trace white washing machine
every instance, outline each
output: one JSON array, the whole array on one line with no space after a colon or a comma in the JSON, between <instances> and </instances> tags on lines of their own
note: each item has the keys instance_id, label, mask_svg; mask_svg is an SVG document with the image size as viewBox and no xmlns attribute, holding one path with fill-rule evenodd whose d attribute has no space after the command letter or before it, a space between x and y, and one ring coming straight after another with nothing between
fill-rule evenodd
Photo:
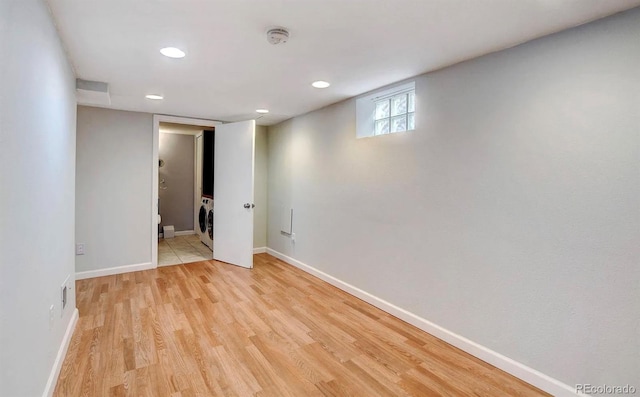
<instances>
[{"instance_id":1,"label":"white washing machine","mask_svg":"<svg viewBox=\"0 0 640 397\"><path fill-rule=\"evenodd\" d=\"M208 216L211 205L212 199L205 197L201 197L201 205L199 209L198 216L198 223L197 232L200 238L200 241L206 245L209 246L206 242L208 238Z\"/></svg>"},{"instance_id":2,"label":"white washing machine","mask_svg":"<svg viewBox=\"0 0 640 397\"><path fill-rule=\"evenodd\" d=\"M201 239L201 240L209 249L213 250L213 220L214 222L213 208L214 204L213 199L206 199L208 200L206 208L207 208L206 227L206 231Z\"/></svg>"}]
</instances>

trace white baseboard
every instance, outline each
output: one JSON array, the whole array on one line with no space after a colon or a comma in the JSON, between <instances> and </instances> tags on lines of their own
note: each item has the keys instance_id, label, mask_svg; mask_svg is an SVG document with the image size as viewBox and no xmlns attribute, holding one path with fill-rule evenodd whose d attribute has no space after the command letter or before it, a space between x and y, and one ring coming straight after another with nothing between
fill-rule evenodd
<instances>
[{"instance_id":1,"label":"white baseboard","mask_svg":"<svg viewBox=\"0 0 640 397\"><path fill-rule=\"evenodd\" d=\"M51 397L54 393L57 381L72 337L79 317L79 313L77 308L75 307L70 321L68 325L58 352L48 380L43 393L43 397Z\"/></svg>"},{"instance_id":2,"label":"white baseboard","mask_svg":"<svg viewBox=\"0 0 640 397\"><path fill-rule=\"evenodd\" d=\"M255 254L266 253L267 251L267 247L256 247L258 248L253 248L253 253Z\"/></svg>"},{"instance_id":3,"label":"white baseboard","mask_svg":"<svg viewBox=\"0 0 640 397\"><path fill-rule=\"evenodd\" d=\"M576 396L576 391L570 386L527 366L444 328L358 288L306 264L267 247L267 253L325 281L342 290L361 299L382 310L409 323L434 336L508 373L536 387L557 397Z\"/></svg>"},{"instance_id":4,"label":"white baseboard","mask_svg":"<svg viewBox=\"0 0 640 397\"><path fill-rule=\"evenodd\" d=\"M196 234L195 230L187 230L183 231L176 231L174 234L174 236L181 236L194 235ZM161 231L158 235L159 238L164 238L164 233L162 232Z\"/></svg>"},{"instance_id":5,"label":"white baseboard","mask_svg":"<svg viewBox=\"0 0 640 397\"><path fill-rule=\"evenodd\" d=\"M89 271L78 272L74 275L76 280L98 277L119 274L151 269L155 267L153 265L150 261L146 263L144 263L108 268Z\"/></svg>"}]
</instances>

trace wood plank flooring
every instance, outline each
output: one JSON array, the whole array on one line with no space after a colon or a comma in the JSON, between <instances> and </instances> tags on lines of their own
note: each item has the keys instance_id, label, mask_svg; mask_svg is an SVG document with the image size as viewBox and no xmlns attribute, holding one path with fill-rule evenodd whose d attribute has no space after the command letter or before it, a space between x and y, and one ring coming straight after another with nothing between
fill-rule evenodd
<instances>
[{"instance_id":1,"label":"wood plank flooring","mask_svg":"<svg viewBox=\"0 0 640 397\"><path fill-rule=\"evenodd\" d=\"M155 397L224 396L539 396L547 394L350 295L267 254L255 255L253 271L213 261L205 261L126 274L77 281L77 304L81 314L55 389L55 396L151 396Z\"/></svg>"}]
</instances>

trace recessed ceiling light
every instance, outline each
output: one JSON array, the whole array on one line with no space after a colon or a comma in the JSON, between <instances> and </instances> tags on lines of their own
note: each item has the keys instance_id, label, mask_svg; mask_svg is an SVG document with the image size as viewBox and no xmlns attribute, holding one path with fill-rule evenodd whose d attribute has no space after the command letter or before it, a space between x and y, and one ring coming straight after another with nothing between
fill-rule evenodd
<instances>
[{"instance_id":1,"label":"recessed ceiling light","mask_svg":"<svg viewBox=\"0 0 640 397\"><path fill-rule=\"evenodd\" d=\"M171 58L182 58L186 56L185 52L177 48L173 47L172 47L161 48L160 52L164 55Z\"/></svg>"},{"instance_id":2,"label":"recessed ceiling light","mask_svg":"<svg viewBox=\"0 0 640 397\"><path fill-rule=\"evenodd\" d=\"M329 83L325 81L316 81L312 83L312 86L316 88L326 88L330 86L330 83Z\"/></svg>"},{"instance_id":3,"label":"recessed ceiling light","mask_svg":"<svg viewBox=\"0 0 640 397\"><path fill-rule=\"evenodd\" d=\"M265 109L257 109L256 112L259 113L264 114L269 113L269 110Z\"/></svg>"},{"instance_id":4,"label":"recessed ceiling light","mask_svg":"<svg viewBox=\"0 0 640 397\"><path fill-rule=\"evenodd\" d=\"M148 99L153 100L162 100L163 98L163 96L161 95L151 94L144 96Z\"/></svg>"}]
</instances>

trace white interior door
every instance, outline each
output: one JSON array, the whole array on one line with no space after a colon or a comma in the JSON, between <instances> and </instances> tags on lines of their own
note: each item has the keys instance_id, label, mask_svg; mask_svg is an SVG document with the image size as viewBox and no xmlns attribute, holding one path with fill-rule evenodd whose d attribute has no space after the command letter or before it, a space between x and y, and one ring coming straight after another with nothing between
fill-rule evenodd
<instances>
[{"instance_id":1,"label":"white interior door","mask_svg":"<svg viewBox=\"0 0 640 397\"><path fill-rule=\"evenodd\" d=\"M218 125L215 130L214 183L214 240L213 258L217 260L248 268L253 268L253 219L255 120Z\"/></svg>"}]
</instances>

